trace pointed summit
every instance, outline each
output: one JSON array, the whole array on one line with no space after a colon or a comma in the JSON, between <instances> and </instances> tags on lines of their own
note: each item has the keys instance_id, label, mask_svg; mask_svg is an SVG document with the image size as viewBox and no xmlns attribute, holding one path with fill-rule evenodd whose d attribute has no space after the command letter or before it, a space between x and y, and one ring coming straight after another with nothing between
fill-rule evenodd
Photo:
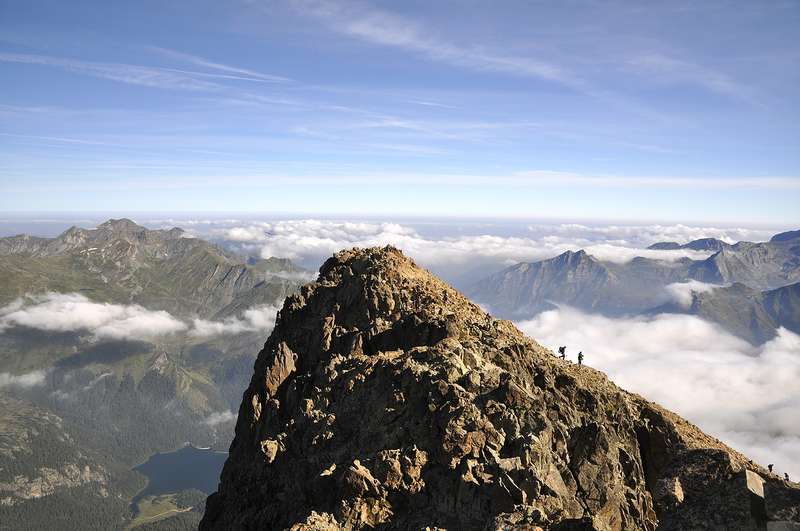
<instances>
[{"instance_id":1,"label":"pointed summit","mask_svg":"<svg viewBox=\"0 0 800 531\"><path fill-rule=\"evenodd\" d=\"M273 332L258 357L252 379L240 406L235 438L216 493L209 498L201 529L353 529L378 528L653 530L657 529L761 529L768 519L784 519L789 512L773 513L800 492L677 416L615 386L600 372L558 359L507 322L491 318L469 300L392 247L342 251L321 267L319 278L286 299Z\"/></svg>"},{"instance_id":2,"label":"pointed summit","mask_svg":"<svg viewBox=\"0 0 800 531\"><path fill-rule=\"evenodd\" d=\"M148 230L133 221L127 218L121 218L119 219L110 219L98 226L98 229L117 232L138 232Z\"/></svg>"},{"instance_id":3,"label":"pointed summit","mask_svg":"<svg viewBox=\"0 0 800 531\"><path fill-rule=\"evenodd\" d=\"M539 312L554 308L553 303L560 303L583 308L593 308L611 299L605 296L616 283L617 279L607 264L601 262L582 250L577 251L567 251L555 257L537 262L516 264L483 279L470 288L469 293L474 299L486 304L496 313L505 317L529 317ZM597 296L600 290L603 296ZM602 289L606 285L610 289Z\"/></svg>"}]
</instances>

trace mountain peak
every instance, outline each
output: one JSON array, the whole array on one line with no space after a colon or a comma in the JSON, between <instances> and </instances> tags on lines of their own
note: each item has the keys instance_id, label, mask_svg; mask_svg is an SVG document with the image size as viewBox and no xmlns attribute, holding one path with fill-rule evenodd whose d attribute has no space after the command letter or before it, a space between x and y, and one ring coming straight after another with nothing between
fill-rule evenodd
<instances>
[{"instance_id":1,"label":"mountain peak","mask_svg":"<svg viewBox=\"0 0 800 531\"><path fill-rule=\"evenodd\" d=\"M579 257L588 256L588 254L585 250L581 249L580 249L576 251L569 250L564 253L563 254L567 256L577 256Z\"/></svg>"},{"instance_id":2,"label":"mountain peak","mask_svg":"<svg viewBox=\"0 0 800 531\"><path fill-rule=\"evenodd\" d=\"M365 337L365 347L370 349L370 337L379 336L394 324L400 321L437 323L443 327L447 321L450 334L466 323L485 323L490 319L480 308L447 284L417 265L396 248L388 246L380 248L354 249L339 252L322 265L317 283L325 291L332 290L338 302L335 308L320 308L327 313L332 310L337 322L370 330ZM286 305L292 306L304 300L304 291L287 299ZM435 332L432 327L429 332L435 335L445 333L444 329Z\"/></svg>"},{"instance_id":3,"label":"mountain peak","mask_svg":"<svg viewBox=\"0 0 800 531\"><path fill-rule=\"evenodd\" d=\"M116 232L137 232L147 230L146 228L139 225L127 218L122 218L118 219L110 219L98 226L98 229Z\"/></svg>"},{"instance_id":4,"label":"mountain peak","mask_svg":"<svg viewBox=\"0 0 800 531\"><path fill-rule=\"evenodd\" d=\"M593 260L593 257L584 250L580 249L576 251L568 250L554 258L553 260L558 261L564 261L570 263L582 262L588 260Z\"/></svg>"},{"instance_id":5,"label":"mountain peak","mask_svg":"<svg viewBox=\"0 0 800 531\"><path fill-rule=\"evenodd\" d=\"M614 386L601 372L561 360L517 330L510 322L495 319L393 247L343 250L324 263L317 280L286 299L272 333L256 360L253 377L240 406L236 433L217 493L209 498L201 529L257 528L284 529L442 528L463 529L638 529L733 528L743 523L759 524L763 519L765 490L793 496L796 491L672 413Z\"/></svg>"}]
</instances>

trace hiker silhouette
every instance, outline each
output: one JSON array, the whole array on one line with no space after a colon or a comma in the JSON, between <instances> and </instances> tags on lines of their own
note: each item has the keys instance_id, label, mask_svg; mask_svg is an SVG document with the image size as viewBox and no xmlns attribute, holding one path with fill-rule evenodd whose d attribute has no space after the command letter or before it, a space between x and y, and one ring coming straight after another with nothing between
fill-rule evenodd
<instances>
[{"instance_id":1,"label":"hiker silhouette","mask_svg":"<svg viewBox=\"0 0 800 531\"><path fill-rule=\"evenodd\" d=\"M577 358L578 360L578 364L581 365L584 358L582 351L579 351Z\"/></svg>"},{"instance_id":2,"label":"hiker silhouette","mask_svg":"<svg viewBox=\"0 0 800 531\"><path fill-rule=\"evenodd\" d=\"M561 346L558 348L559 356L561 359L565 359L565 356L566 346Z\"/></svg>"},{"instance_id":3,"label":"hiker silhouette","mask_svg":"<svg viewBox=\"0 0 800 531\"><path fill-rule=\"evenodd\" d=\"M771 474L773 471L773 466L775 465L771 464L768 464L768 469Z\"/></svg>"}]
</instances>

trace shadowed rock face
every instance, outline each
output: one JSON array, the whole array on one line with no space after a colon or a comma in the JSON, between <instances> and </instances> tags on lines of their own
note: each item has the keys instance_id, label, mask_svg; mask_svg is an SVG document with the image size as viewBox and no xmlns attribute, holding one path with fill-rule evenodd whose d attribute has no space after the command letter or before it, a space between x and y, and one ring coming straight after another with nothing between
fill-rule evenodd
<instances>
[{"instance_id":1,"label":"shadowed rock face","mask_svg":"<svg viewBox=\"0 0 800 531\"><path fill-rule=\"evenodd\" d=\"M765 493L773 498L780 520L798 519L797 513L782 507L796 498L798 491L669 411L616 387L600 372L556 359L551 352L524 336L510 322L493 319L449 286L417 266L394 248L343 251L324 263L318 280L286 299L274 330L257 359L255 371L240 408L235 438L216 493L209 498L201 529L421 529L425 528L605 530L766 529Z\"/></svg>"}]
</instances>

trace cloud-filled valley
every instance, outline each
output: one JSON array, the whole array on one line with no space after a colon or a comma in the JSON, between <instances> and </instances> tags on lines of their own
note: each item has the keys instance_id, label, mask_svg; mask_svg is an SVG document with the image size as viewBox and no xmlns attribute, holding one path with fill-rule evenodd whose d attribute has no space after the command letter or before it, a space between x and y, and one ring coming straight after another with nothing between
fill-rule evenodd
<instances>
[{"instance_id":1,"label":"cloud-filled valley","mask_svg":"<svg viewBox=\"0 0 800 531\"><path fill-rule=\"evenodd\" d=\"M674 260L684 257L698 259L707 257L709 253L688 250L666 251L653 251L639 247L645 240L641 236L633 240L630 228L620 227L617 232L604 231L581 225L529 226L527 231L512 235L491 234L492 226L484 233L468 234L453 236L427 236L408 224L363 222L304 219L272 222L259 222L228 228L214 228L213 233L225 240L250 244L252 248L259 247L262 257L278 256L302 260L324 257L344 248L383 245L393 245L426 264L433 266L460 265L473 260L486 260L504 264L545 259L569 250L583 249L600 259L615 262L627 262L637 256ZM692 232L666 228L663 232L652 230L652 241L659 241L658 237L669 238L677 236L684 240ZM727 239L735 231L717 230Z\"/></svg>"},{"instance_id":2,"label":"cloud-filled valley","mask_svg":"<svg viewBox=\"0 0 800 531\"><path fill-rule=\"evenodd\" d=\"M51 292L43 295L32 295L19 299L0 309L0 330L14 325L56 332L70 332L89 331L96 339L148 339L185 330L187 325L166 312L148 310L139 305L124 305L93 302L85 296L77 293L64 294Z\"/></svg>"},{"instance_id":3,"label":"cloud-filled valley","mask_svg":"<svg viewBox=\"0 0 800 531\"><path fill-rule=\"evenodd\" d=\"M45 381L47 374L43 369L20 374L13 374L6 372L0 372L0 389L7 388L15 388L26 389L42 385Z\"/></svg>"},{"instance_id":4,"label":"cloud-filled valley","mask_svg":"<svg viewBox=\"0 0 800 531\"><path fill-rule=\"evenodd\" d=\"M221 335L235 334L244 332L259 331L268 332L273 328L277 312L279 308L272 305L264 305L245 310L241 317L230 316L221 321L214 321L194 318L192 328L189 332L189 336L200 338Z\"/></svg>"},{"instance_id":5,"label":"cloud-filled valley","mask_svg":"<svg viewBox=\"0 0 800 531\"><path fill-rule=\"evenodd\" d=\"M692 301L692 293L704 293L723 286L715 284L703 282L695 280L688 280L688 281L672 283L666 286L665 290L669 299L684 308L688 308Z\"/></svg>"},{"instance_id":6,"label":"cloud-filled valley","mask_svg":"<svg viewBox=\"0 0 800 531\"><path fill-rule=\"evenodd\" d=\"M579 350L585 354L585 364L603 371L622 388L642 395L680 414L704 430L763 464L775 463L777 470L800 478L800 425L797 421L797 412L800 408L800 336L784 329L780 330L778 337L758 348L697 317L685 315L664 315L619 319L588 314L566 307L542 313L532 319L517 323L525 333L551 349L566 344L568 357L574 361Z\"/></svg>"},{"instance_id":7,"label":"cloud-filled valley","mask_svg":"<svg viewBox=\"0 0 800 531\"><path fill-rule=\"evenodd\" d=\"M125 305L95 302L80 293L50 293L26 296L18 299L0 309L0 333L11 327L24 327L51 332L65 332L88 333L93 340L140 340L151 341L160 337L185 332L191 337L201 339L221 335L239 334L245 332L269 332L272 328L278 308L271 305L258 306L244 310L240 317L233 316L217 321L196 318L189 323L162 310L154 311L139 305Z\"/></svg>"}]
</instances>

